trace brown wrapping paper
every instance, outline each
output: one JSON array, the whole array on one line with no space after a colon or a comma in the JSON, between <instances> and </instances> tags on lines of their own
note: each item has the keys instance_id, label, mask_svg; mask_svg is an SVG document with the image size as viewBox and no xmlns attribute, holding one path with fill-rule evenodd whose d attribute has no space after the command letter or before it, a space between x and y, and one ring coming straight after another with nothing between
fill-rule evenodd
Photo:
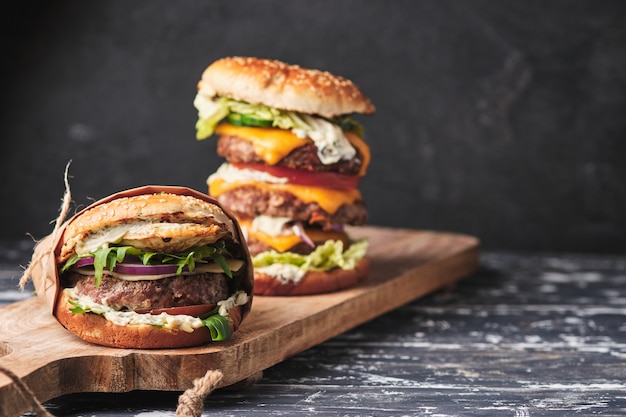
<instances>
[{"instance_id":1,"label":"brown wrapping paper","mask_svg":"<svg viewBox=\"0 0 626 417\"><path fill-rule=\"evenodd\" d=\"M77 213L60 227L57 231L41 240L35 247L31 262L31 277L38 296L44 299L51 313L53 314L57 298L61 291L56 257L59 255L63 239L63 234L68 224L84 212L94 207L111 201L118 198L163 192L172 194L192 196L216 205L222 209L234 223L237 241L242 244L242 250L247 260L247 268L246 275L241 284L241 289L245 291L249 297L248 303L242 309L242 320L250 311L253 295L253 269L247 246L241 230L233 214L222 206L219 202L206 194L185 187L169 186L144 186L137 188L123 191L104 198L94 203Z\"/></svg>"}]
</instances>

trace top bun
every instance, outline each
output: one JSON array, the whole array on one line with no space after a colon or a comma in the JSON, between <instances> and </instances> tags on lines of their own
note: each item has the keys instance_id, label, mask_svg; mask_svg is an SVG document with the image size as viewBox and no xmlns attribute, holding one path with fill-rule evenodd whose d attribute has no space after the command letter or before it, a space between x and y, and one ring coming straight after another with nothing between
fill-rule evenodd
<instances>
[{"instance_id":1,"label":"top bun","mask_svg":"<svg viewBox=\"0 0 626 417\"><path fill-rule=\"evenodd\" d=\"M371 102L353 82L325 71L302 68L296 65L290 65L280 61L247 57L228 57L216 61L205 70L198 85L200 93L207 96L225 96L255 104L261 104L280 109L318 115L330 118L345 114L356 113L371 114L376 110Z\"/></svg>"},{"instance_id":2,"label":"top bun","mask_svg":"<svg viewBox=\"0 0 626 417\"><path fill-rule=\"evenodd\" d=\"M177 194L172 192L161 191L143 194L119 196L111 201L91 207L73 218L64 230L60 244L60 253L56 260L61 263L75 253L84 254L96 249L90 247L104 242L125 244L146 250L168 252L181 252L195 245L212 243L224 237L236 240L235 228L231 219L216 203L197 198L193 196Z\"/></svg>"}]
</instances>

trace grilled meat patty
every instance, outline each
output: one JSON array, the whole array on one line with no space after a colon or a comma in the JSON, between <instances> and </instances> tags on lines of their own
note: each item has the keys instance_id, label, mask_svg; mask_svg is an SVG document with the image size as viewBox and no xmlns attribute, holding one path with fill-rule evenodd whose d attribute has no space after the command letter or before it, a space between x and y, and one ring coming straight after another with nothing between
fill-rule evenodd
<instances>
[{"instance_id":1,"label":"grilled meat patty","mask_svg":"<svg viewBox=\"0 0 626 417\"><path fill-rule=\"evenodd\" d=\"M155 280L148 280L130 281L114 278L109 275L104 275L100 286L95 287L95 277L71 272L68 277L67 287L75 287L81 295L88 296L97 303L104 304L117 310L129 310L136 311L203 304L214 304L229 297L228 278L224 273L201 273L193 275L177 276Z\"/></svg>"},{"instance_id":2,"label":"grilled meat patty","mask_svg":"<svg viewBox=\"0 0 626 417\"><path fill-rule=\"evenodd\" d=\"M217 197L218 201L232 211L238 218L253 218L260 215L279 217L287 217L295 221L301 221L305 223L321 225L326 231L333 224L363 225L367 219L367 210L364 202L360 200L348 205L342 205L336 212L331 214L322 209L317 202L305 203L287 191L269 191L252 186L243 186L226 192Z\"/></svg>"},{"instance_id":3,"label":"grilled meat patty","mask_svg":"<svg viewBox=\"0 0 626 417\"><path fill-rule=\"evenodd\" d=\"M363 163L363 157L358 151L355 157L349 160L344 160L328 165L322 164L317 154L317 148L312 142L308 142L303 146L295 149L274 166L311 171L322 171L333 172L345 175L357 175ZM266 163L259 155L255 153L252 143L243 139L233 136L223 136L219 137L217 145L217 152L229 162L240 163Z\"/></svg>"}]
</instances>

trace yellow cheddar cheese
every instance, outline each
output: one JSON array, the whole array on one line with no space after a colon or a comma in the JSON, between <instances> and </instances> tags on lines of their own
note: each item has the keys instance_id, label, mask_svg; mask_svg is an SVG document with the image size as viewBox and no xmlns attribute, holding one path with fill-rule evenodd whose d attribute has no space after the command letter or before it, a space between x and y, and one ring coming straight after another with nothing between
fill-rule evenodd
<instances>
[{"instance_id":1,"label":"yellow cheddar cheese","mask_svg":"<svg viewBox=\"0 0 626 417\"><path fill-rule=\"evenodd\" d=\"M303 241L298 235L291 233L277 235L272 235L256 230L251 227L252 222L248 220L240 220L239 222L242 228L246 230L249 238L253 238L268 245L279 252L285 252ZM325 231L318 229L305 229L305 232L310 239L314 242L323 242L327 240L346 240L346 234L341 232L333 231Z\"/></svg>"},{"instance_id":2,"label":"yellow cheddar cheese","mask_svg":"<svg viewBox=\"0 0 626 417\"><path fill-rule=\"evenodd\" d=\"M317 202L323 210L330 214L335 213L343 204L350 204L362 199L362 195L357 189L345 190L340 190L318 187L304 186L292 184L282 184L266 183L257 181L235 182L227 182L221 178L216 178L209 182L209 195L216 197L228 191L245 186L253 186L269 192L276 191L283 191L291 193L297 198L307 203Z\"/></svg>"},{"instance_id":3,"label":"yellow cheddar cheese","mask_svg":"<svg viewBox=\"0 0 626 417\"><path fill-rule=\"evenodd\" d=\"M251 143L256 154L260 156L267 164L272 165L276 164L294 150L312 142L307 138L300 138L291 131L277 128L250 127L238 126L227 123L223 123L217 126L216 132L219 135L235 136ZM363 158L363 164L358 175L364 175L371 158L369 146L357 135L351 132L344 132L345 136L348 140L361 154Z\"/></svg>"}]
</instances>

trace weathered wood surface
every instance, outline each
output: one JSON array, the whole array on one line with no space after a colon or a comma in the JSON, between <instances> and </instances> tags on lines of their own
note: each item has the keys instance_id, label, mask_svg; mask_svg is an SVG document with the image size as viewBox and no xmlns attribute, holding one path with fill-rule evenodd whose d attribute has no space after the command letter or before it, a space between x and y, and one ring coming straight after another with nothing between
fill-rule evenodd
<instances>
[{"instance_id":1,"label":"weathered wood surface","mask_svg":"<svg viewBox=\"0 0 626 417\"><path fill-rule=\"evenodd\" d=\"M390 312L292 357L266 370L261 381L244 391L215 391L205 402L205 416L253 415L258 416L358 415L367 416L560 416L626 416L626 257L530 254L490 252L481 254L479 271L460 282L453 290L430 295ZM45 403L49 410L59 416L162 417L173 416L179 393L142 391L123 394L75 394ZM14 282L0 279L0 294L10 294L3 302L12 301ZM3 273L8 279L12 267Z\"/></svg>"},{"instance_id":2,"label":"weathered wood surface","mask_svg":"<svg viewBox=\"0 0 626 417\"><path fill-rule=\"evenodd\" d=\"M136 390L183 390L191 387L194 379L203 376L208 369L220 369L224 373L223 386L233 384L358 325L442 287L451 284L475 270L478 260L478 241L472 237L441 233L368 227L355 230L353 234L367 236L370 241L371 270L367 280L356 287L330 294L298 297L257 297L254 301L253 311L232 338L222 343L186 349L148 350L114 349L88 344L65 331L50 315L40 299L31 298L0 309L0 331L3 348L0 364L17 374L42 401L63 395L90 391L105 392L126 392ZM12 382L5 375L0 375L0 414L11 416L26 410Z\"/></svg>"}]
</instances>

